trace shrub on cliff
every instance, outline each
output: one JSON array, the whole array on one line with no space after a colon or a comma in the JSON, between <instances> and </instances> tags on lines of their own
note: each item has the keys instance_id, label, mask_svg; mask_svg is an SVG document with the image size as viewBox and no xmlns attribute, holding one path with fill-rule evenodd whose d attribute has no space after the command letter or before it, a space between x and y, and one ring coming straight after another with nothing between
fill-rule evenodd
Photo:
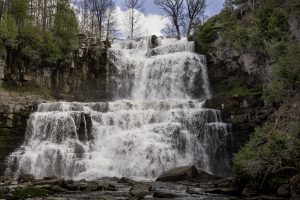
<instances>
[{"instance_id":1,"label":"shrub on cliff","mask_svg":"<svg viewBox=\"0 0 300 200\"><path fill-rule=\"evenodd\" d=\"M0 22L0 56L3 56L5 53L5 46L10 47L14 47L16 43L16 38L18 33L18 29L16 25L15 19L11 15L5 14Z\"/></svg>"},{"instance_id":2,"label":"shrub on cliff","mask_svg":"<svg viewBox=\"0 0 300 200\"><path fill-rule=\"evenodd\" d=\"M266 187L272 187L268 189L275 189L273 184L275 179L279 180L300 172L299 160L300 156L300 125L295 121L288 121L282 120L278 122L267 124L261 128L258 128L252 136L249 142L235 155L233 169L233 175L239 178L243 177L243 178L255 183L261 188Z\"/></svg>"},{"instance_id":3,"label":"shrub on cliff","mask_svg":"<svg viewBox=\"0 0 300 200\"><path fill-rule=\"evenodd\" d=\"M300 88L300 59L299 61L300 55L300 42L292 42L288 44L286 52L279 57L278 61L275 66L274 71L274 80L269 86L264 89L264 98L266 104L273 104L273 103L277 104L284 100L286 96L292 93L299 92Z\"/></svg>"},{"instance_id":4,"label":"shrub on cliff","mask_svg":"<svg viewBox=\"0 0 300 200\"><path fill-rule=\"evenodd\" d=\"M61 50L61 58L63 59L67 59L72 57L72 53L78 48L78 44L79 40L78 35L79 30L78 29L78 25L74 11L71 9L69 4L67 0L59 0L57 6L57 13L55 14L55 18L54 33L58 43Z\"/></svg>"}]
</instances>

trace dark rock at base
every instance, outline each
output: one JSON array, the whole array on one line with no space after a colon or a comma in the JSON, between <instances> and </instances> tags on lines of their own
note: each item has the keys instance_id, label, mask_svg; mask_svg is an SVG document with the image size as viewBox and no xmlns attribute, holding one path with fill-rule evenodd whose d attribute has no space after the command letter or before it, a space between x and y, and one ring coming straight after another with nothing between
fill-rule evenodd
<instances>
[{"instance_id":1,"label":"dark rock at base","mask_svg":"<svg viewBox=\"0 0 300 200\"><path fill-rule=\"evenodd\" d=\"M284 184L278 188L277 191L277 195L280 197L289 197L290 195L290 191L289 186L288 184Z\"/></svg>"},{"instance_id":2,"label":"dark rock at base","mask_svg":"<svg viewBox=\"0 0 300 200\"><path fill-rule=\"evenodd\" d=\"M25 174L27 175L23 175L19 177L18 182L20 183L33 182L35 179L33 175L31 174Z\"/></svg>"},{"instance_id":3,"label":"dark rock at base","mask_svg":"<svg viewBox=\"0 0 300 200\"><path fill-rule=\"evenodd\" d=\"M157 181L167 182L178 181L192 180L200 177L197 169L194 165L192 166L187 166L175 168L165 172L160 175L156 180ZM203 175L202 173L202 177L205 177L204 173Z\"/></svg>"},{"instance_id":4,"label":"dark rock at base","mask_svg":"<svg viewBox=\"0 0 300 200\"><path fill-rule=\"evenodd\" d=\"M108 184L100 184L96 182L93 181L87 182L83 180L82 181L64 180L63 180L58 183L58 186L64 189L71 191L85 191L89 192L94 191L116 191L116 189L114 185Z\"/></svg>"},{"instance_id":5,"label":"dark rock at base","mask_svg":"<svg viewBox=\"0 0 300 200\"><path fill-rule=\"evenodd\" d=\"M153 197L158 198L174 198L179 197L178 195L170 192L159 191L155 191L153 195Z\"/></svg>"},{"instance_id":6,"label":"dark rock at base","mask_svg":"<svg viewBox=\"0 0 300 200\"><path fill-rule=\"evenodd\" d=\"M13 178L9 176L0 176L0 183L11 183L13 180Z\"/></svg>"},{"instance_id":7,"label":"dark rock at base","mask_svg":"<svg viewBox=\"0 0 300 200\"><path fill-rule=\"evenodd\" d=\"M151 37L150 35L150 39L149 48L154 48L158 46L158 37L156 35L152 35Z\"/></svg>"},{"instance_id":8,"label":"dark rock at base","mask_svg":"<svg viewBox=\"0 0 300 200\"><path fill-rule=\"evenodd\" d=\"M122 178L118 180L118 183L123 183L131 185L131 186L137 183L137 182L126 177L122 177Z\"/></svg>"},{"instance_id":9,"label":"dark rock at base","mask_svg":"<svg viewBox=\"0 0 300 200\"><path fill-rule=\"evenodd\" d=\"M10 191L9 187L4 186L0 186L0 195L3 194L8 194Z\"/></svg>"},{"instance_id":10,"label":"dark rock at base","mask_svg":"<svg viewBox=\"0 0 300 200\"><path fill-rule=\"evenodd\" d=\"M293 199L298 199L296 198L300 199L300 174L299 174L295 176L290 179L290 187L292 198Z\"/></svg>"},{"instance_id":11,"label":"dark rock at base","mask_svg":"<svg viewBox=\"0 0 300 200\"><path fill-rule=\"evenodd\" d=\"M244 198L241 200L285 200L285 198L282 198L273 196L261 195L262 196L257 196Z\"/></svg>"},{"instance_id":12,"label":"dark rock at base","mask_svg":"<svg viewBox=\"0 0 300 200\"><path fill-rule=\"evenodd\" d=\"M129 194L130 196L135 198L136 199L144 199L146 195L150 194L150 191L152 187L150 187L152 186L147 184L141 183L138 183L134 184L130 190Z\"/></svg>"},{"instance_id":13,"label":"dark rock at base","mask_svg":"<svg viewBox=\"0 0 300 200\"><path fill-rule=\"evenodd\" d=\"M257 190L256 185L252 183L248 183L244 188L242 192L242 195L246 197L258 196L257 195Z\"/></svg>"},{"instance_id":14,"label":"dark rock at base","mask_svg":"<svg viewBox=\"0 0 300 200\"><path fill-rule=\"evenodd\" d=\"M42 179L47 180L54 180L59 178L56 176L51 176L49 177L45 177Z\"/></svg>"}]
</instances>

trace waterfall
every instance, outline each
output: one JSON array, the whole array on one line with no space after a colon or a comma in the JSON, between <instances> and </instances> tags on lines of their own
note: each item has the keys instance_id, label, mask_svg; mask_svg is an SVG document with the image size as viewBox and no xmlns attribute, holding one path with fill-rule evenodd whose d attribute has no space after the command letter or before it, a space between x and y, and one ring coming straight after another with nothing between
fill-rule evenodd
<instances>
[{"instance_id":1,"label":"waterfall","mask_svg":"<svg viewBox=\"0 0 300 200\"><path fill-rule=\"evenodd\" d=\"M63 102L43 103L38 106L38 110L29 117L24 144L7 158L7 164L6 175L12 175L16 178L22 174L32 174L37 178L41 178L54 175L63 178L94 180L101 177L113 176L120 177L124 176L140 179L154 179L163 171L174 167L194 164L198 167L216 175L228 175L230 171L230 153L227 149L230 142L230 133L228 125L221 122L220 112L216 110L203 108L204 101L211 96L209 89L209 82L207 77L206 60L204 56L194 53L194 43L183 39L179 41L175 39L158 38L158 46L153 48L149 43L149 38L144 38L137 41L115 41L108 51L108 91L113 95L113 101L109 102L82 103L76 102Z\"/></svg>"}]
</instances>

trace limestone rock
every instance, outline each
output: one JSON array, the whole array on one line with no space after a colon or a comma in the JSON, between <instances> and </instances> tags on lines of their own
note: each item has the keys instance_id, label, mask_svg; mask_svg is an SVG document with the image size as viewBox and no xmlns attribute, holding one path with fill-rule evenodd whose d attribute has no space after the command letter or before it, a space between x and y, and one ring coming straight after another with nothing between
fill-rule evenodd
<instances>
[{"instance_id":1,"label":"limestone rock","mask_svg":"<svg viewBox=\"0 0 300 200\"><path fill-rule=\"evenodd\" d=\"M150 193L151 187L150 185L142 183L138 183L134 184L130 190L129 194L130 196L135 198L138 199L144 199L146 195L148 195Z\"/></svg>"},{"instance_id":2,"label":"limestone rock","mask_svg":"<svg viewBox=\"0 0 300 200\"><path fill-rule=\"evenodd\" d=\"M176 194L175 193L163 191L155 191L153 195L153 197L158 198L175 198L180 196Z\"/></svg>"},{"instance_id":3,"label":"limestone rock","mask_svg":"<svg viewBox=\"0 0 300 200\"><path fill-rule=\"evenodd\" d=\"M295 176L290 179L290 188L292 196L293 197L300 197L300 174L299 174Z\"/></svg>"},{"instance_id":4,"label":"limestone rock","mask_svg":"<svg viewBox=\"0 0 300 200\"><path fill-rule=\"evenodd\" d=\"M150 36L149 44L149 48L154 48L158 46L159 45L158 42L158 37L155 35L151 35L153 36Z\"/></svg>"},{"instance_id":5,"label":"limestone rock","mask_svg":"<svg viewBox=\"0 0 300 200\"><path fill-rule=\"evenodd\" d=\"M290 191L289 186L288 184L284 184L278 188L277 191L277 195L281 197L289 197L290 195Z\"/></svg>"},{"instance_id":6,"label":"limestone rock","mask_svg":"<svg viewBox=\"0 0 300 200\"><path fill-rule=\"evenodd\" d=\"M194 165L192 166L187 166L175 168L165 172L160 175L156 180L157 181L168 182L173 181L177 181L192 180L199 177L199 174L197 169Z\"/></svg>"},{"instance_id":7,"label":"limestone rock","mask_svg":"<svg viewBox=\"0 0 300 200\"><path fill-rule=\"evenodd\" d=\"M292 34L292 36L296 39L300 39L300 15L295 13L296 14L293 14L290 18L288 22L290 26L290 30Z\"/></svg>"},{"instance_id":8,"label":"limestone rock","mask_svg":"<svg viewBox=\"0 0 300 200\"><path fill-rule=\"evenodd\" d=\"M33 182L35 180L34 176L31 174L27 174L20 176L18 180L20 182L18 183L22 183Z\"/></svg>"}]
</instances>

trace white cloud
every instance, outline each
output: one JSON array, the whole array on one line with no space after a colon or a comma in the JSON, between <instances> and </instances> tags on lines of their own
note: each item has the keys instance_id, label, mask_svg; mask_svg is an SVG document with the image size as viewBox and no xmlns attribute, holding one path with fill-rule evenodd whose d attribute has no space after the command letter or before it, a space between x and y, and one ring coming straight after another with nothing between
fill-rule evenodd
<instances>
[{"instance_id":1,"label":"white cloud","mask_svg":"<svg viewBox=\"0 0 300 200\"><path fill-rule=\"evenodd\" d=\"M171 23L169 19L157 14L153 14L145 15L144 13L140 13L140 21L141 27L140 36L159 35L157 36L162 35L162 31L167 25ZM122 37L127 37L128 35L129 30L128 19L127 11L123 10L122 11L120 7L116 7L116 17L118 24L118 29L121 33Z\"/></svg>"}]
</instances>

